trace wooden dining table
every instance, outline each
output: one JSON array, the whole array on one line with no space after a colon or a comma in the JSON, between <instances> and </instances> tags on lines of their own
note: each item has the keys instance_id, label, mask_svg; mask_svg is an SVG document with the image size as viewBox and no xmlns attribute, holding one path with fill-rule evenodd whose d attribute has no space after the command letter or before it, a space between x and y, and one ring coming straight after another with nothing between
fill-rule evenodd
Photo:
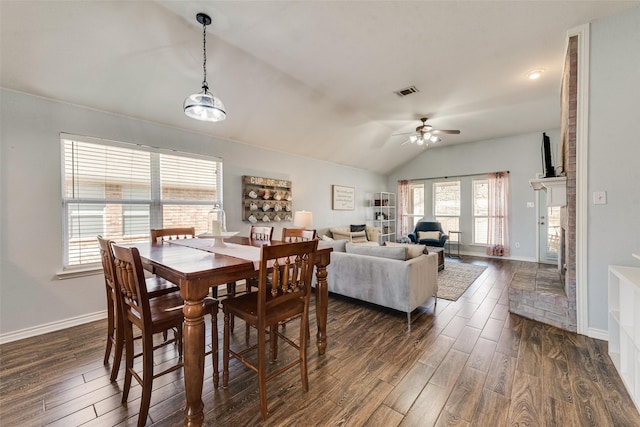
<instances>
[{"instance_id":1,"label":"wooden dining table","mask_svg":"<svg viewBox=\"0 0 640 427\"><path fill-rule=\"evenodd\" d=\"M178 285L184 302L183 348L184 352L184 375L186 400L184 426L201 426L204 420L202 393L204 376L205 345L204 298L209 295L210 288L253 277L257 274L256 265L253 261L191 247L185 242L174 244L165 241L162 245L145 242L130 244L138 249L145 269ZM319 355L325 354L327 343L326 330L328 303L327 273L326 269L330 262L331 247L319 247L315 256L316 274L316 290L315 294L317 327L316 341ZM242 245L256 246L286 244L279 241L258 241L243 237L236 236L224 239L227 242Z\"/></svg>"}]
</instances>

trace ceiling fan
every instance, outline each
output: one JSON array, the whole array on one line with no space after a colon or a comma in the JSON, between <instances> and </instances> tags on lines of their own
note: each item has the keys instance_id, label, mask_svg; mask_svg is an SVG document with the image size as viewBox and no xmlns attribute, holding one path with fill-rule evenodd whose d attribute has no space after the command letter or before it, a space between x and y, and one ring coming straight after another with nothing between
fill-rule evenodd
<instances>
[{"instance_id":1,"label":"ceiling fan","mask_svg":"<svg viewBox=\"0 0 640 427\"><path fill-rule=\"evenodd\" d=\"M414 143L420 146L436 143L442 140L436 135L449 134L460 134L460 130L447 130L435 129L430 124L426 124L427 118L420 118L422 125L417 126L414 132L395 134L392 136L405 135L410 135L408 141L403 142L402 146L408 142Z\"/></svg>"}]
</instances>

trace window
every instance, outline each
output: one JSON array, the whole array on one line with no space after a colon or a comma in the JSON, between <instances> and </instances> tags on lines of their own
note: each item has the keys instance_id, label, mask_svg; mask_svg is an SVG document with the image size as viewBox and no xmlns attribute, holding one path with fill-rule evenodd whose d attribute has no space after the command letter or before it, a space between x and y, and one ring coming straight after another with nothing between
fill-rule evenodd
<instances>
[{"instance_id":1,"label":"window","mask_svg":"<svg viewBox=\"0 0 640 427\"><path fill-rule=\"evenodd\" d=\"M61 138L62 150L62 174L64 222L64 268L100 264L99 249L96 236L102 235L118 242L131 242L149 240L150 229L180 226L195 226L197 232L206 232L207 213L213 204L222 202L222 161L216 158L176 152L142 146L63 134Z\"/></svg>"},{"instance_id":2,"label":"window","mask_svg":"<svg viewBox=\"0 0 640 427\"><path fill-rule=\"evenodd\" d=\"M451 231L459 231L460 211L460 181L451 181L449 182L437 182L433 184L434 204L434 215L437 221L441 223L444 232L448 234Z\"/></svg>"},{"instance_id":3,"label":"window","mask_svg":"<svg viewBox=\"0 0 640 427\"><path fill-rule=\"evenodd\" d=\"M473 180L473 243L486 245L488 242L488 192L489 183L487 179Z\"/></svg>"}]
</instances>

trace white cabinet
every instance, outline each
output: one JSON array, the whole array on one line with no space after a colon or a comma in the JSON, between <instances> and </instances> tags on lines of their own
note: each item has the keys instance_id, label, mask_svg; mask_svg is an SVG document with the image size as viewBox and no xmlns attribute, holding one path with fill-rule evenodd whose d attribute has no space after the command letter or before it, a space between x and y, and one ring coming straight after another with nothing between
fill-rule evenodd
<instances>
[{"instance_id":1,"label":"white cabinet","mask_svg":"<svg viewBox=\"0 0 640 427\"><path fill-rule=\"evenodd\" d=\"M609 266L608 285L608 329L609 341L608 345L609 355L613 362L638 410L640 410L640 268L621 266Z\"/></svg>"},{"instance_id":2,"label":"white cabinet","mask_svg":"<svg viewBox=\"0 0 640 427\"><path fill-rule=\"evenodd\" d=\"M378 192L372 194L370 202L370 213L371 217L368 222L371 226L378 227L381 231L378 241L381 244L386 241L390 241L395 242L396 238L396 194L387 192Z\"/></svg>"}]
</instances>

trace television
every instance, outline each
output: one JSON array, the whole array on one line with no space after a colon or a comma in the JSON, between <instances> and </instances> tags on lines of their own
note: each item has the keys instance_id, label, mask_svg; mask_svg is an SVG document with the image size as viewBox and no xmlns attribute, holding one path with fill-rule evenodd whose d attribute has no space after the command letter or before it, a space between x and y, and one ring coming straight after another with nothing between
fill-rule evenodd
<instances>
[{"instance_id":1,"label":"television","mask_svg":"<svg viewBox=\"0 0 640 427\"><path fill-rule=\"evenodd\" d=\"M550 139L544 132L543 135L543 142L542 146L543 156L543 163L544 177L547 178L555 177L555 171L552 162L551 150Z\"/></svg>"}]
</instances>

